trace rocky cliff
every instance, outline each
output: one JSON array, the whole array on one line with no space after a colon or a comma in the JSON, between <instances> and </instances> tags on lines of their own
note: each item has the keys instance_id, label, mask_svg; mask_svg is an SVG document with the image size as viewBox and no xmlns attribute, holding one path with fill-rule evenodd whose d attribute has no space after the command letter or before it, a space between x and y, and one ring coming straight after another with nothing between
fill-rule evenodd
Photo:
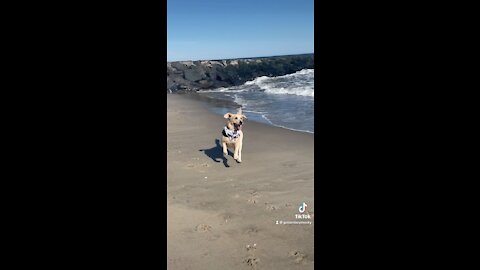
<instances>
[{"instance_id":1,"label":"rocky cliff","mask_svg":"<svg viewBox=\"0 0 480 270\"><path fill-rule=\"evenodd\" d=\"M178 91L196 91L202 89L209 89L239 85L260 76L279 76L289 74L304 69L310 69L314 68L314 54L305 54L303 55L277 56L273 57L219 60L167 62L167 91L175 92Z\"/></svg>"}]
</instances>

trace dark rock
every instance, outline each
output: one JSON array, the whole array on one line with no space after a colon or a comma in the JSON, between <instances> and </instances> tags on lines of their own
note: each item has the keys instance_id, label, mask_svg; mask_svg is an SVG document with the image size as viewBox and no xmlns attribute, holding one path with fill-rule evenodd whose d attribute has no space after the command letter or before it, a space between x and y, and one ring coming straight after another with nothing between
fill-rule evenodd
<instances>
[{"instance_id":1,"label":"dark rock","mask_svg":"<svg viewBox=\"0 0 480 270\"><path fill-rule=\"evenodd\" d=\"M167 75L167 89L172 90L172 91L175 90L177 90L172 88L177 88L174 86L176 86L175 82Z\"/></svg>"},{"instance_id":2,"label":"dark rock","mask_svg":"<svg viewBox=\"0 0 480 270\"><path fill-rule=\"evenodd\" d=\"M186 70L188 67L187 65L181 62L171 62L171 64L172 68L173 68L180 71Z\"/></svg>"},{"instance_id":3,"label":"dark rock","mask_svg":"<svg viewBox=\"0 0 480 270\"><path fill-rule=\"evenodd\" d=\"M211 81L205 80L201 80L197 83L199 83L202 89L206 89L211 87L213 84L213 82Z\"/></svg>"},{"instance_id":4,"label":"dark rock","mask_svg":"<svg viewBox=\"0 0 480 270\"><path fill-rule=\"evenodd\" d=\"M192 82L198 81L206 77L204 71L200 69L188 69L184 71L184 78L189 81L194 81Z\"/></svg>"}]
</instances>

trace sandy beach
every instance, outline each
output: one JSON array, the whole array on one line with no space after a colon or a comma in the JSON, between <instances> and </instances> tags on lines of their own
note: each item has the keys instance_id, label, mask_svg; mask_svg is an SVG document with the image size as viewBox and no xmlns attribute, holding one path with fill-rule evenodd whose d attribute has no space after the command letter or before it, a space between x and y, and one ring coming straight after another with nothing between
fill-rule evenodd
<instances>
[{"instance_id":1,"label":"sandy beach","mask_svg":"<svg viewBox=\"0 0 480 270\"><path fill-rule=\"evenodd\" d=\"M221 131L226 122L224 118L207 110L208 104L188 96L167 93L167 269L172 270L183 269L208 270L223 269L313 269L314 263L314 143L314 134L293 131L253 122L247 120L243 127L244 141L241 163L237 163L231 155L224 158L220 143ZM304 202L308 204L301 220L295 214L301 215L298 208ZM311 224L284 224L292 221L297 222L311 222ZM231 112L235 113L236 109L232 108Z\"/></svg>"}]
</instances>

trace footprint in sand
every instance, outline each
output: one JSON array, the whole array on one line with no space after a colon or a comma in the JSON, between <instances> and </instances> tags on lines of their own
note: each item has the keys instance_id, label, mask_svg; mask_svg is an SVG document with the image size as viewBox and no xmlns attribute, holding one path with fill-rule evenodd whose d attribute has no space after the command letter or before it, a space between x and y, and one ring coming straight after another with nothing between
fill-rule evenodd
<instances>
[{"instance_id":1,"label":"footprint in sand","mask_svg":"<svg viewBox=\"0 0 480 270\"><path fill-rule=\"evenodd\" d=\"M258 202L258 197L260 197L260 194L255 190L251 190L246 192L249 194L250 194L251 198L250 197L247 201L252 204L257 204Z\"/></svg>"},{"instance_id":2,"label":"footprint in sand","mask_svg":"<svg viewBox=\"0 0 480 270\"><path fill-rule=\"evenodd\" d=\"M245 232L243 233L251 236L257 234L259 231L258 227L257 227L253 225L246 227L243 232Z\"/></svg>"},{"instance_id":3,"label":"footprint in sand","mask_svg":"<svg viewBox=\"0 0 480 270\"><path fill-rule=\"evenodd\" d=\"M260 260L255 254L255 252L257 245L255 242L254 244L250 244L245 247L248 253L247 257L243 260L244 263L253 268L255 268L258 264Z\"/></svg>"},{"instance_id":4,"label":"footprint in sand","mask_svg":"<svg viewBox=\"0 0 480 270\"><path fill-rule=\"evenodd\" d=\"M208 167L212 166L207 163L197 164L188 163L190 164L185 165L190 168L201 167Z\"/></svg>"},{"instance_id":5,"label":"footprint in sand","mask_svg":"<svg viewBox=\"0 0 480 270\"><path fill-rule=\"evenodd\" d=\"M250 255L246 258L245 258L243 262L249 266L253 268L255 268L258 264L260 260L260 259L253 255Z\"/></svg>"},{"instance_id":6,"label":"footprint in sand","mask_svg":"<svg viewBox=\"0 0 480 270\"><path fill-rule=\"evenodd\" d=\"M220 214L219 216L225 224L226 223L227 223L232 220L235 216L234 214L230 213L222 213L224 214Z\"/></svg>"},{"instance_id":7,"label":"footprint in sand","mask_svg":"<svg viewBox=\"0 0 480 270\"><path fill-rule=\"evenodd\" d=\"M307 255L297 250L294 250L289 253L289 255L292 259L293 257L294 262L298 264L301 263L305 263L307 259Z\"/></svg>"},{"instance_id":8,"label":"footprint in sand","mask_svg":"<svg viewBox=\"0 0 480 270\"><path fill-rule=\"evenodd\" d=\"M273 204L267 203L265 203L265 206L266 210L270 211L274 211L279 209L279 206Z\"/></svg>"},{"instance_id":9,"label":"footprint in sand","mask_svg":"<svg viewBox=\"0 0 480 270\"><path fill-rule=\"evenodd\" d=\"M195 231L200 232L208 232L212 230L212 227L210 225L204 224L200 224L195 227Z\"/></svg>"},{"instance_id":10,"label":"footprint in sand","mask_svg":"<svg viewBox=\"0 0 480 270\"><path fill-rule=\"evenodd\" d=\"M249 203L254 204L258 203L258 200L255 198L251 198L247 200Z\"/></svg>"},{"instance_id":11,"label":"footprint in sand","mask_svg":"<svg viewBox=\"0 0 480 270\"><path fill-rule=\"evenodd\" d=\"M247 251L251 251L252 252L256 250L256 243L255 243L251 245L249 244L250 245L246 245L246 249Z\"/></svg>"}]
</instances>

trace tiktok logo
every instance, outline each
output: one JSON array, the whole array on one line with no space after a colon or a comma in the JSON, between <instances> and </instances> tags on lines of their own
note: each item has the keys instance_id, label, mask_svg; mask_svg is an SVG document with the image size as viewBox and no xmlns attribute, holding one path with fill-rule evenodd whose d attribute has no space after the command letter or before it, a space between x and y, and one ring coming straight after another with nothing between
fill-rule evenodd
<instances>
[{"instance_id":1,"label":"tiktok logo","mask_svg":"<svg viewBox=\"0 0 480 270\"><path fill-rule=\"evenodd\" d=\"M307 205L305 202L303 202L298 209L300 213L304 213L306 209Z\"/></svg>"}]
</instances>

